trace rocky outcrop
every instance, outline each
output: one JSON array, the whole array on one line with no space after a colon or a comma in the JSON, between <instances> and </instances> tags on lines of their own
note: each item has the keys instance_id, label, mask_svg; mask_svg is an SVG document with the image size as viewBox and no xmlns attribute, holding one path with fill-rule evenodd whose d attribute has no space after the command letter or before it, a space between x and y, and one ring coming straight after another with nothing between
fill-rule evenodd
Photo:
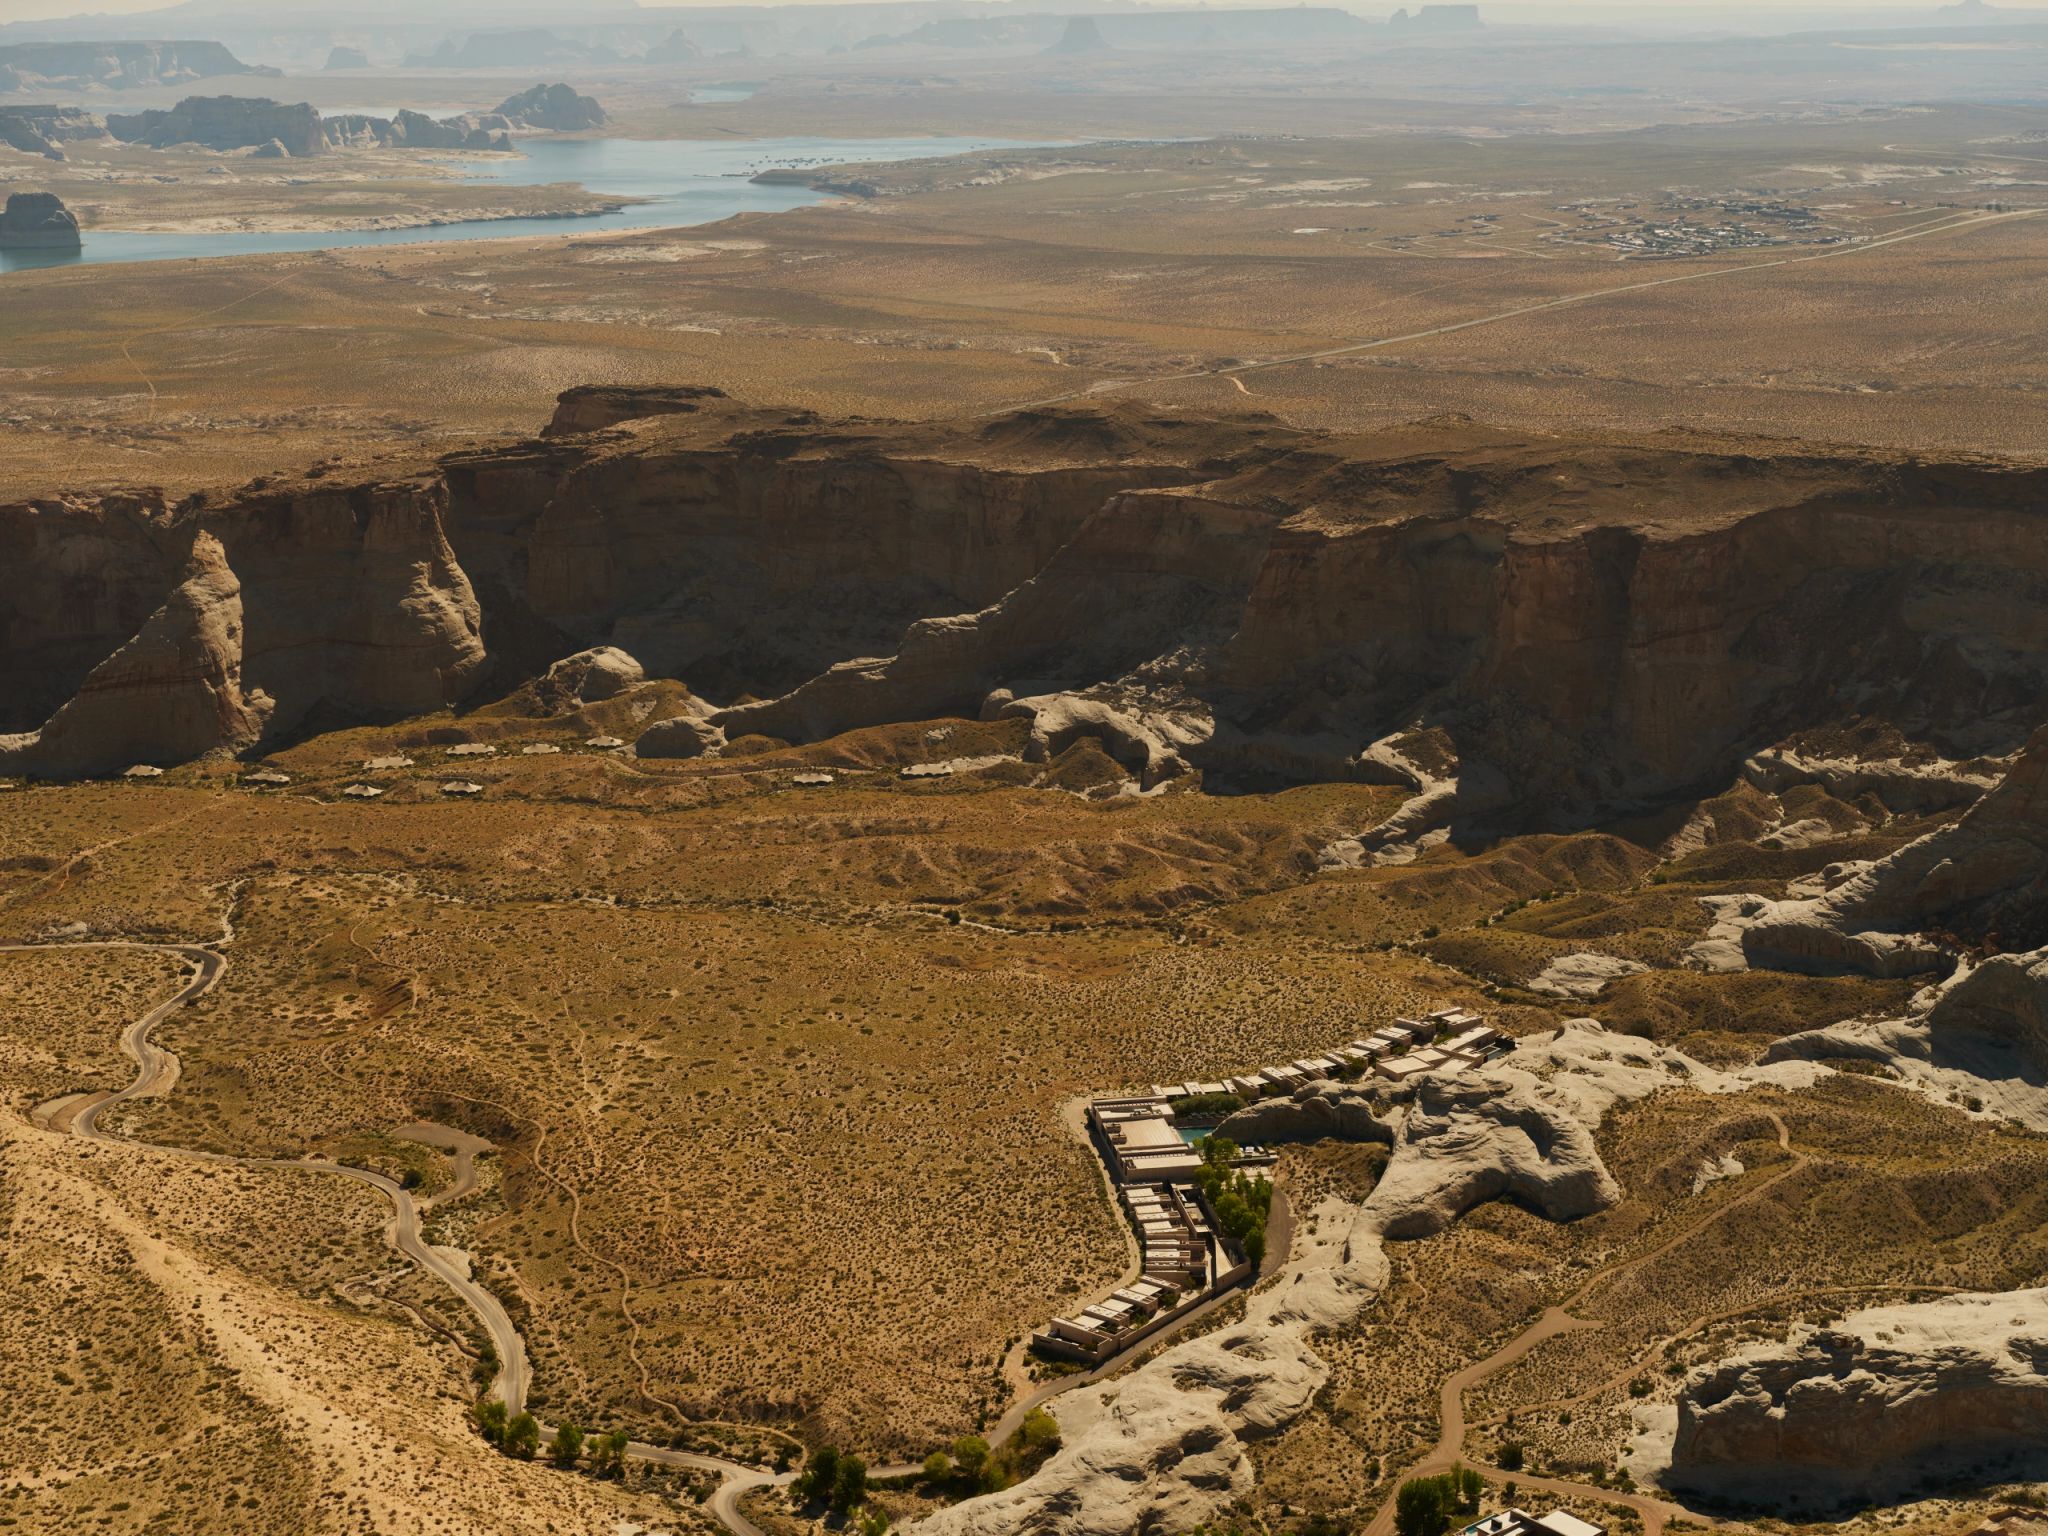
<instances>
[{"instance_id":1,"label":"rocky outcrop","mask_svg":"<svg viewBox=\"0 0 2048 1536\"><path fill-rule=\"evenodd\" d=\"M658 722L648 727L633 744L634 756L648 759L692 759L722 748L726 743L726 734L719 726L699 717L685 716Z\"/></svg>"},{"instance_id":2,"label":"rocky outcrop","mask_svg":"<svg viewBox=\"0 0 2048 1536\"><path fill-rule=\"evenodd\" d=\"M1243 1145L1303 1142L1334 1139L1350 1142L1372 1141L1392 1145L1396 1136L1391 1125L1378 1117L1374 1095L1369 1089L1332 1081L1308 1083L1286 1098L1267 1098L1230 1114L1216 1127L1215 1134Z\"/></svg>"},{"instance_id":3,"label":"rocky outcrop","mask_svg":"<svg viewBox=\"0 0 2048 1536\"><path fill-rule=\"evenodd\" d=\"M95 698L123 698L121 749L129 759L166 763L255 740L243 727L254 718L268 737L318 724L402 717L433 711L467 695L486 664L477 599L445 539L446 489L431 480L351 488L317 486L251 492L220 506L115 499L0 508L0 549L36 578L0 589L0 629L9 639L0 663L9 712L0 722L23 733L9 745L20 771L55 774L97 770L93 753L58 752L51 742L81 740L71 710ZM170 674L213 679L233 671L243 702L208 711L191 703L191 687L163 711L135 706L133 678L156 687L167 634L201 636L206 661L169 667ZM202 602L232 587L233 622L201 623L190 615L229 608Z\"/></svg>"},{"instance_id":4,"label":"rocky outcrop","mask_svg":"<svg viewBox=\"0 0 2048 1536\"><path fill-rule=\"evenodd\" d=\"M1743 764L1744 780L1774 795L1805 785L1817 785L1845 803L1872 795L1894 814L1932 813L1967 808L2000 781L2003 766L1984 762L1953 762L1936 754L1875 758L1865 755L1823 755L1775 746L1754 755Z\"/></svg>"},{"instance_id":5,"label":"rocky outcrop","mask_svg":"<svg viewBox=\"0 0 2048 1536\"><path fill-rule=\"evenodd\" d=\"M1907 1016L1894 1019L1853 1019L1790 1035L1771 1044L1765 1061L1869 1062L1880 1065L1892 1078L1948 1107L2048 1132L2048 947L2020 954L2000 955L1961 970L1945 983L1918 993Z\"/></svg>"},{"instance_id":6,"label":"rocky outcrop","mask_svg":"<svg viewBox=\"0 0 2048 1536\"><path fill-rule=\"evenodd\" d=\"M612 698L645 680L645 673L637 660L618 647L604 646L587 649L552 664L535 686L543 707L562 709Z\"/></svg>"},{"instance_id":7,"label":"rocky outcrop","mask_svg":"<svg viewBox=\"0 0 2048 1536\"><path fill-rule=\"evenodd\" d=\"M338 45L331 48L323 67L327 71L357 70L370 68L370 62L363 50L352 46Z\"/></svg>"},{"instance_id":8,"label":"rocky outcrop","mask_svg":"<svg viewBox=\"0 0 2048 1536\"><path fill-rule=\"evenodd\" d=\"M361 114L342 114L321 119L321 130L325 144L332 149L361 148L453 149L511 151L510 123L495 113L464 113L441 119L403 108L390 118Z\"/></svg>"},{"instance_id":9,"label":"rocky outcrop","mask_svg":"<svg viewBox=\"0 0 2048 1536\"><path fill-rule=\"evenodd\" d=\"M1939 994L1928 1014L1929 1031L1938 1046L1977 1041L2015 1056L2031 1080L2048 1082L2048 948L2022 953L1995 956L1975 966Z\"/></svg>"},{"instance_id":10,"label":"rocky outcrop","mask_svg":"<svg viewBox=\"0 0 2048 1536\"><path fill-rule=\"evenodd\" d=\"M2002 1294L1957 1296L1859 1311L1823 1328L1801 1327L1785 1343L1763 1345L1689 1375L1678 1398L1678 1423L1667 1480L1674 1486L1769 1500L1774 1510L1809 1510L1906 1494L1923 1479L2039 1477L2048 1466L2048 1290Z\"/></svg>"},{"instance_id":11,"label":"rocky outcrop","mask_svg":"<svg viewBox=\"0 0 2048 1536\"><path fill-rule=\"evenodd\" d=\"M244 686L245 629L241 588L217 538L203 532L196 537L180 582L137 634L91 671L75 695L37 731L0 738L0 771L65 777L114 772L139 762L178 761L250 745L262 734L272 703L261 690Z\"/></svg>"},{"instance_id":12,"label":"rocky outcrop","mask_svg":"<svg viewBox=\"0 0 2048 1536\"><path fill-rule=\"evenodd\" d=\"M78 249L82 243L78 220L53 193L11 193L0 213L0 249Z\"/></svg>"},{"instance_id":13,"label":"rocky outcrop","mask_svg":"<svg viewBox=\"0 0 2048 1536\"><path fill-rule=\"evenodd\" d=\"M281 70L244 65L221 43L206 41L69 41L0 45L0 93L30 93L46 88L119 90L182 84L213 76L234 75L281 76Z\"/></svg>"},{"instance_id":14,"label":"rocky outcrop","mask_svg":"<svg viewBox=\"0 0 2048 1536\"><path fill-rule=\"evenodd\" d=\"M551 132L575 132L602 126L610 119L602 107L594 98L578 94L565 83L536 85L508 98L494 110L515 126Z\"/></svg>"},{"instance_id":15,"label":"rocky outcrop","mask_svg":"<svg viewBox=\"0 0 2048 1536\"><path fill-rule=\"evenodd\" d=\"M109 132L118 140L155 147L189 144L220 151L259 147L275 140L293 157L317 156L326 145L320 115L309 103L283 104L267 98L219 97L188 97L169 110L150 110L135 114L111 114L107 120Z\"/></svg>"},{"instance_id":16,"label":"rocky outcrop","mask_svg":"<svg viewBox=\"0 0 2048 1536\"><path fill-rule=\"evenodd\" d=\"M64 151L41 133L27 120L16 114L0 112L0 144L22 153L40 156L53 161L62 162L66 157Z\"/></svg>"},{"instance_id":17,"label":"rocky outcrop","mask_svg":"<svg viewBox=\"0 0 2048 1536\"><path fill-rule=\"evenodd\" d=\"M1383 1236L1415 1239L1440 1231L1471 1206L1505 1196L1559 1221L1574 1220L1616 1204L1621 1193L1600 1158L1590 1126L1540 1083L1500 1077L1428 1074L1418 1080L1414 1108L1403 1122L1394 1158L1365 1206Z\"/></svg>"},{"instance_id":18,"label":"rocky outcrop","mask_svg":"<svg viewBox=\"0 0 2048 1536\"><path fill-rule=\"evenodd\" d=\"M1930 931L1990 942L1995 947L2029 947L2048 942L2048 727L2032 736L1998 783L1952 824L1910 843L1887 858L1846 869L1824 894L1780 901L1751 897L1725 897L1727 927L1749 964L1803 970L1849 970L1897 976L1951 965L1953 950L1926 936Z\"/></svg>"},{"instance_id":19,"label":"rocky outcrop","mask_svg":"<svg viewBox=\"0 0 2048 1536\"><path fill-rule=\"evenodd\" d=\"M1469 3L1423 4L1412 15L1405 7L1396 11L1389 21L1390 30L1403 34L1439 35L1475 32L1483 26L1478 5Z\"/></svg>"},{"instance_id":20,"label":"rocky outcrop","mask_svg":"<svg viewBox=\"0 0 2048 1536\"><path fill-rule=\"evenodd\" d=\"M1099 54L1112 51L1093 16L1073 16L1067 18L1064 30L1058 40L1044 50L1049 55Z\"/></svg>"},{"instance_id":21,"label":"rocky outcrop","mask_svg":"<svg viewBox=\"0 0 2048 1536\"><path fill-rule=\"evenodd\" d=\"M391 121L389 131L383 142L395 147L418 148L511 150L510 121L500 113L465 114L439 119L408 109L401 109Z\"/></svg>"},{"instance_id":22,"label":"rocky outcrop","mask_svg":"<svg viewBox=\"0 0 2048 1536\"><path fill-rule=\"evenodd\" d=\"M599 430L627 421L656 416L695 413L711 402L727 400L726 392L710 386L684 386L662 387L589 385L574 387L560 394L553 416L544 431L549 436L571 435Z\"/></svg>"}]
</instances>

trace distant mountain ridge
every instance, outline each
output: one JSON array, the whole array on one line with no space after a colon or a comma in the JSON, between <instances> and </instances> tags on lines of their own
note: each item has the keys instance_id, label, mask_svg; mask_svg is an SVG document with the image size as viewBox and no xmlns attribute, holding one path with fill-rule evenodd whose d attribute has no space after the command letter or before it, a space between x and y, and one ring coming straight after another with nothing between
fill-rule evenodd
<instances>
[{"instance_id":1,"label":"distant mountain ridge","mask_svg":"<svg viewBox=\"0 0 2048 1536\"><path fill-rule=\"evenodd\" d=\"M245 64L221 43L201 40L33 42L0 45L0 92L31 92L54 88L119 90L181 84L222 75L282 76L280 70Z\"/></svg>"}]
</instances>

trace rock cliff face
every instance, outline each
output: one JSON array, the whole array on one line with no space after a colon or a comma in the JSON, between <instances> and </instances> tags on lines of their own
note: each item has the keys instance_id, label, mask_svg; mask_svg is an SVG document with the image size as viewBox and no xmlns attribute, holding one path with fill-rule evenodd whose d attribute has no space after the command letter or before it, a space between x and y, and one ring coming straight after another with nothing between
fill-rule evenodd
<instances>
[{"instance_id":1,"label":"rock cliff face","mask_svg":"<svg viewBox=\"0 0 2048 1536\"><path fill-rule=\"evenodd\" d=\"M1921 1478L1979 1473L2037 1476L2048 1462L2048 1290L1957 1297L1860 1311L1825 1329L1799 1331L1783 1345L1764 1346L1692 1374L1682 1391L1669 1480L1674 1485L1770 1499L1779 1508L1803 1508L1903 1494Z\"/></svg>"},{"instance_id":2,"label":"rock cliff face","mask_svg":"<svg viewBox=\"0 0 2048 1536\"><path fill-rule=\"evenodd\" d=\"M445 489L429 482L260 494L220 508L138 501L0 508L0 550L19 555L37 580L9 584L0 604L8 646L4 672L10 711L0 722L19 731L0 747L0 770L70 777L139 761L170 763L318 724L423 713L465 696L486 665L477 602L444 537Z\"/></svg>"},{"instance_id":3,"label":"rock cliff face","mask_svg":"<svg viewBox=\"0 0 2048 1536\"><path fill-rule=\"evenodd\" d=\"M427 588L450 595L425 689L363 687L323 662L310 689L248 664L279 703L273 730L333 709L388 709L485 676L510 689L574 652L614 645L712 703L753 696L710 717L724 732L800 739L944 713L1025 716L1044 755L1092 735L1147 784L1196 770L1223 789L1341 777L1412 784L1418 796L1406 823L1352 840L1353 862L1399 856L1470 827L1572 824L1606 809L1727 786L1759 754L1802 730L1871 717L1939 762L2012 752L2040 722L2048 685L2048 471L1880 458L1765 457L1588 442L1527 443L1457 426L1346 440L1286 429L1258 417L1193 422L1128 408L1028 412L991 422L905 426L765 411L705 391L593 389L568 394L546 439L458 454L421 470L407 488L285 485L170 519L217 528L245 590L252 645L279 608L250 559L258 527L313 538L335 506L413 506L414 534L439 539ZM54 674L78 683L79 627L19 595L22 656L61 655ZM347 599L362 630L396 589L368 562L330 572L315 609ZM100 504L34 512L33 559L57 559L62 528L99 540L111 523ZM2016 781L1965 819L1982 830L2019 791ZM290 569L287 544L271 542L265 559Z\"/></svg>"},{"instance_id":4,"label":"rock cliff face","mask_svg":"<svg viewBox=\"0 0 2048 1536\"><path fill-rule=\"evenodd\" d=\"M188 97L169 110L150 110L135 114L111 114L107 120L108 131L118 140L158 147L189 143L216 150L259 147L276 140L292 158L319 154L326 145L320 115L309 103L285 104L264 98L217 97Z\"/></svg>"}]
</instances>

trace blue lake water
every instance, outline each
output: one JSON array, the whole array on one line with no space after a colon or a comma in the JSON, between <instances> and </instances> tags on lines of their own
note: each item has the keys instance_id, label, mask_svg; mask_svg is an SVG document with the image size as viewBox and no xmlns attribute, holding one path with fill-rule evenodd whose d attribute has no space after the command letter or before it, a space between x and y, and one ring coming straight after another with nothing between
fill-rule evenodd
<instances>
[{"instance_id":1,"label":"blue lake water","mask_svg":"<svg viewBox=\"0 0 2048 1536\"><path fill-rule=\"evenodd\" d=\"M521 144L522 158L476 160L468 166L472 179L530 185L575 181L596 194L640 197L649 200L612 213L581 217L472 220L420 228L366 231L306 231L165 234L86 231L82 252L0 251L0 272L68 265L218 257L416 243L577 234L704 224L747 211L780 212L821 201L824 196L800 185L756 185L747 178L764 169L939 157L990 149L1031 147L1021 141L952 138L882 139L787 138L764 140L531 140Z\"/></svg>"}]
</instances>

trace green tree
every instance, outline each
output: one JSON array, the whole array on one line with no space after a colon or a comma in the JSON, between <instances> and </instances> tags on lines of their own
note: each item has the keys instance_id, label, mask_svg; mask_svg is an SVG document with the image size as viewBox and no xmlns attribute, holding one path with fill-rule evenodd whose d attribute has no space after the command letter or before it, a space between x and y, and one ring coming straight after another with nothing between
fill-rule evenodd
<instances>
[{"instance_id":1,"label":"green tree","mask_svg":"<svg viewBox=\"0 0 2048 1536\"><path fill-rule=\"evenodd\" d=\"M951 1459L944 1451L932 1451L924 1461L922 1471L926 1482L936 1484L946 1483L952 1478L954 1469Z\"/></svg>"},{"instance_id":2,"label":"green tree","mask_svg":"<svg viewBox=\"0 0 2048 1536\"><path fill-rule=\"evenodd\" d=\"M531 1413L523 1411L511 1418L507 1426L503 1447L508 1454L527 1460L532 1459L538 1450L540 1441L540 1425Z\"/></svg>"},{"instance_id":3,"label":"green tree","mask_svg":"<svg viewBox=\"0 0 2048 1536\"><path fill-rule=\"evenodd\" d=\"M572 1423L565 1423L557 1427L549 1443L548 1455L556 1464L564 1467L573 1466L581 1457L585 1439L585 1431Z\"/></svg>"},{"instance_id":4,"label":"green tree","mask_svg":"<svg viewBox=\"0 0 2048 1536\"><path fill-rule=\"evenodd\" d=\"M878 1505L869 1504L860 1512L853 1525L859 1536L885 1536L891 1525L889 1514Z\"/></svg>"},{"instance_id":5,"label":"green tree","mask_svg":"<svg viewBox=\"0 0 2048 1536\"><path fill-rule=\"evenodd\" d=\"M1036 1407L1027 1412L1019 1431L1023 1447L1028 1451L1043 1455L1057 1449L1062 1441L1057 1421L1044 1408Z\"/></svg>"},{"instance_id":6,"label":"green tree","mask_svg":"<svg viewBox=\"0 0 2048 1536\"><path fill-rule=\"evenodd\" d=\"M1501 1445L1497 1454L1498 1465L1504 1470L1510 1472L1517 1472L1522 1470L1525 1464L1525 1455L1523 1447L1519 1442L1509 1441Z\"/></svg>"},{"instance_id":7,"label":"green tree","mask_svg":"<svg viewBox=\"0 0 2048 1536\"><path fill-rule=\"evenodd\" d=\"M600 1475L615 1476L622 1473L629 1437L626 1431L615 1429L596 1436L590 1443L588 1457L592 1469Z\"/></svg>"},{"instance_id":8,"label":"green tree","mask_svg":"<svg viewBox=\"0 0 2048 1536\"><path fill-rule=\"evenodd\" d=\"M833 1447L827 1445L820 1447L811 1454L804 1471L798 1478L794 1486L799 1496L807 1499L829 1497L834 1487L838 1473L839 1455Z\"/></svg>"},{"instance_id":9,"label":"green tree","mask_svg":"<svg viewBox=\"0 0 2048 1536\"><path fill-rule=\"evenodd\" d=\"M844 1516L859 1507L866 1499L868 1488L867 1473L863 1459L853 1456L846 1456L839 1459L829 1501L832 1509Z\"/></svg>"},{"instance_id":10,"label":"green tree","mask_svg":"<svg viewBox=\"0 0 2048 1536\"><path fill-rule=\"evenodd\" d=\"M472 1410L474 1420L482 1436L492 1445L502 1447L506 1440L508 1417L506 1405L498 1398L485 1398L478 1402Z\"/></svg>"},{"instance_id":11,"label":"green tree","mask_svg":"<svg viewBox=\"0 0 2048 1536\"><path fill-rule=\"evenodd\" d=\"M1396 1536L1443 1536L1449 1525L1443 1480L1435 1477L1404 1480L1396 1494Z\"/></svg>"},{"instance_id":12,"label":"green tree","mask_svg":"<svg viewBox=\"0 0 2048 1536\"><path fill-rule=\"evenodd\" d=\"M1476 1514L1479 1509L1485 1481L1476 1470L1461 1466L1454 1466L1452 1474L1456 1481L1459 1512L1467 1514Z\"/></svg>"},{"instance_id":13,"label":"green tree","mask_svg":"<svg viewBox=\"0 0 2048 1536\"><path fill-rule=\"evenodd\" d=\"M953 1456L962 1475L971 1482L978 1483L989 1462L991 1453L988 1442L979 1435L966 1435L956 1440L953 1450Z\"/></svg>"}]
</instances>

